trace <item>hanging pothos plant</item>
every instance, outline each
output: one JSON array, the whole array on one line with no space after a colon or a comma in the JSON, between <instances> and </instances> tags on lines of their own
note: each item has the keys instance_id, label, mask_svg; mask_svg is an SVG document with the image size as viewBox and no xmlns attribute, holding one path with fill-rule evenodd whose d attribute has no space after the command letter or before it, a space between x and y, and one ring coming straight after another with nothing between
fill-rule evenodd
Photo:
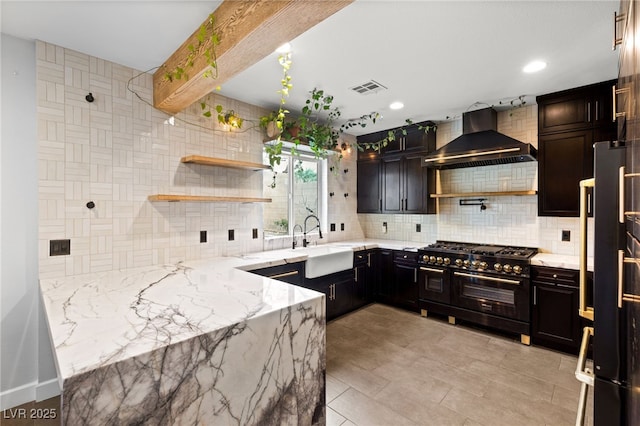
<instances>
[{"instance_id":1,"label":"hanging pothos plant","mask_svg":"<svg viewBox=\"0 0 640 426\"><path fill-rule=\"evenodd\" d=\"M218 75L217 57L216 48L220 42L220 38L218 34L215 30L215 18L212 12L205 21L201 25L196 35L197 44L190 43L187 47L189 52L183 66L177 66L172 70L166 71L164 76L165 80L170 81L184 79L189 80L189 69L193 68L196 57L201 52L209 68L203 73L203 77L216 79ZM224 111L224 107L219 104L212 106L205 101L201 101L200 105L203 117L211 118L214 110L217 114L218 122L231 128L241 128L244 120L240 117L232 110ZM221 91L220 86L216 86L216 91Z\"/></svg>"},{"instance_id":2,"label":"hanging pothos plant","mask_svg":"<svg viewBox=\"0 0 640 426\"><path fill-rule=\"evenodd\" d=\"M272 113L268 116L260 118L260 126L266 129L272 122L275 126L275 132L278 136L275 142L265 145L265 151L268 156L270 165L273 171L273 180L269 187L275 188L276 184L276 177L277 173L274 169L275 165L279 165L281 161L283 143L281 138L282 132L285 127L285 122L286 116L289 112L285 107L287 97L289 96L289 91L292 87L291 78L289 71L292 62L290 52L286 52L278 56L278 61L282 68L283 72L283 76L281 80L281 87L279 91L280 99L279 109L276 113Z\"/></svg>"},{"instance_id":3,"label":"hanging pothos plant","mask_svg":"<svg viewBox=\"0 0 640 426\"><path fill-rule=\"evenodd\" d=\"M280 158L282 150L282 139L293 143L292 152L295 156L295 151L299 144L307 144L317 158L326 158L329 153L346 144L340 144L340 135L355 127L365 128L369 122L375 124L380 115L376 111L348 121L337 127L336 122L342 115L338 107L333 106L334 97L315 87L309 95L297 119L292 122L281 123L277 126L280 131L277 141L266 147L271 168L280 163ZM412 120L407 119L404 125L388 130L380 140L372 142L356 143L357 149L361 151L368 150L378 151L407 133L408 127L414 124ZM436 125L425 125L419 124L417 129L427 132L436 129ZM267 124L276 114L272 113L261 118L261 123ZM342 155L341 151L337 156L338 162Z\"/></svg>"}]
</instances>

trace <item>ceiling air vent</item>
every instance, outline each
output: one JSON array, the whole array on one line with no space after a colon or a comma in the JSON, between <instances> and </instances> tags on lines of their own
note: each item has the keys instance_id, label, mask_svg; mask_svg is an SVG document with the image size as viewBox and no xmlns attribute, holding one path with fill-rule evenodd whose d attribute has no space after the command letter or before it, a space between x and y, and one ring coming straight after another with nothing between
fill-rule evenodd
<instances>
[{"instance_id":1,"label":"ceiling air vent","mask_svg":"<svg viewBox=\"0 0 640 426\"><path fill-rule=\"evenodd\" d=\"M360 94L365 95L378 92L378 91L387 89L388 88L379 83L374 80L371 80L364 83L350 88L352 90Z\"/></svg>"}]
</instances>

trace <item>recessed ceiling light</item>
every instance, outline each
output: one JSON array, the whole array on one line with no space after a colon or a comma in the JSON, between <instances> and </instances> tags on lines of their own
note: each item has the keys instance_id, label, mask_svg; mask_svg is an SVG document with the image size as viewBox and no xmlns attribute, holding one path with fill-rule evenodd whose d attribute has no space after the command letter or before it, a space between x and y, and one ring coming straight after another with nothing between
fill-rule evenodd
<instances>
[{"instance_id":1,"label":"recessed ceiling light","mask_svg":"<svg viewBox=\"0 0 640 426\"><path fill-rule=\"evenodd\" d=\"M528 73L532 73L537 72L543 69L547 66L546 62L538 60L536 60L529 63L523 68L523 72Z\"/></svg>"},{"instance_id":2,"label":"recessed ceiling light","mask_svg":"<svg viewBox=\"0 0 640 426\"><path fill-rule=\"evenodd\" d=\"M276 49L276 52L282 54L287 53L291 51L291 47L290 43L285 43Z\"/></svg>"},{"instance_id":3,"label":"recessed ceiling light","mask_svg":"<svg viewBox=\"0 0 640 426\"><path fill-rule=\"evenodd\" d=\"M404 106L405 105L401 102L394 102L389 105L389 107L390 109L395 110L402 109Z\"/></svg>"}]
</instances>

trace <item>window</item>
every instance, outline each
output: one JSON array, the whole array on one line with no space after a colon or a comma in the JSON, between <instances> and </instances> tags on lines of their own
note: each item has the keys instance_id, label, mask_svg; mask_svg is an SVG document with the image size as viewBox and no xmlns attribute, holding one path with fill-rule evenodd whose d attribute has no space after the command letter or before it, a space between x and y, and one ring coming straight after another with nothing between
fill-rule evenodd
<instances>
[{"instance_id":1,"label":"window","mask_svg":"<svg viewBox=\"0 0 640 426\"><path fill-rule=\"evenodd\" d=\"M323 211L322 190L326 166L326 161L300 152L295 156L283 151L280 167L276 167L275 188L269 186L273 181L273 174L271 170L265 171L265 183L264 196L272 199L272 203L265 203L263 209L264 233L265 237L284 236L292 234L293 227L297 224L304 227L304 219L312 213L322 219Z\"/></svg>"}]
</instances>

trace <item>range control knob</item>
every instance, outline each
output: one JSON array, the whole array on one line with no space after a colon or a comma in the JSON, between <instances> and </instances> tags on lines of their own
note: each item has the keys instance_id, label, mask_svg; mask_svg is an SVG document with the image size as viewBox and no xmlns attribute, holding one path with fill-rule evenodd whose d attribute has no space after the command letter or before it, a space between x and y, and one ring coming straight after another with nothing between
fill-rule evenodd
<instances>
[{"instance_id":1,"label":"range control knob","mask_svg":"<svg viewBox=\"0 0 640 426\"><path fill-rule=\"evenodd\" d=\"M508 264L506 264L503 266L503 270L508 273L512 272L512 266Z\"/></svg>"},{"instance_id":2,"label":"range control knob","mask_svg":"<svg viewBox=\"0 0 640 426\"><path fill-rule=\"evenodd\" d=\"M521 274L522 271L522 267L518 265L514 265L516 266L513 266L513 272L516 274Z\"/></svg>"},{"instance_id":3,"label":"range control knob","mask_svg":"<svg viewBox=\"0 0 640 426\"><path fill-rule=\"evenodd\" d=\"M483 269L487 269L488 267L488 263L483 261L483 262L480 263L480 268Z\"/></svg>"},{"instance_id":4,"label":"range control knob","mask_svg":"<svg viewBox=\"0 0 640 426\"><path fill-rule=\"evenodd\" d=\"M450 258L446 257L443 260L443 261L445 265L449 265L451 262Z\"/></svg>"},{"instance_id":5,"label":"range control knob","mask_svg":"<svg viewBox=\"0 0 640 426\"><path fill-rule=\"evenodd\" d=\"M503 268L501 264L500 263L496 263L495 265L494 263L494 269L497 271L502 271L502 267Z\"/></svg>"},{"instance_id":6,"label":"range control knob","mask_svg":"<svg viewBox=\"0 0 640 426\"><path fill-rule=\"evenodd\" d=\"M435 263L436 262L436 258L435 256L431 256L430 255L429 260L431 263Z\"/></svg>"},{"instance_id":7,"label":"range control knob","mask_svg":"<svg viewBox=\"0 0 640 426\"><path fill-rule=\"evenodd\" d=\"M456 259L455 261L455 265L460 267L461 265L462 267L463 261L460 259Z\"/></svg>"},{"instance_id":8,"label":"range control knob","mask_svg":"<svg viewBox=\"0 0 640 426\"><path fill-rule=\"evenodd\" d=\"M475 260L474 259L471 263L472 267L477 268L478 268L478 267L480 263L479 261Z\"/></svg>"},{"instance_id":9,"label":"range control knob","mask_svg":"<svg viewBox=\"0 0 640 426\"><path fill-rule=\"evenodd\" d=\"M442 264L443 262L443 258L439 256L436 258L436 262L439 264Z\"/></svg>"},{"instance_id":10,"label":"range control knob","mask_svg":"<svg viewBox=\"0 0 640 426\"><path fill-rule=\"evenodd\" d=\"M466 258L463 262L463 263L465 267L469 267L470 263L471 262L467 259Z\"/></svg>"},{"instance_id":11,"label":"range control knob","mask_svg":"<svg viewBox=\"0 0 640 426\"><path fill-rule=\"evenodd\" d=\"M428 262L429 260L429 256L427 255L423 255L422 258L424 262Z\"/></svg>"}]
</instances>

